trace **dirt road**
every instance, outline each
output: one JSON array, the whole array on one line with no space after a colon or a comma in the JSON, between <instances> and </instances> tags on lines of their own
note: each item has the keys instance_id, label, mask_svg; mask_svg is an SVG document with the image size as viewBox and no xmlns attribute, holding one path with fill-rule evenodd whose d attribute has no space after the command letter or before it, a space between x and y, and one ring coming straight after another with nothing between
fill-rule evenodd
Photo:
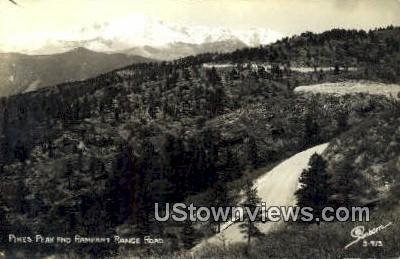
<instances>
[{"instance_id":1,"label":"dirt road","mask_svg":"<svg viewBox=\"0 0 400 259\"><path fill-rule=\"evenodd\" d=\"M255 185L262 200L267 206L289 206L297 204L294 194L298 187L299 178L303 170L307 167L310 157L315 153L321 154L327 147L329 143L325 143L298 153L284 161L256 180ZM218 233L218 234L204 241L191 250L195 251L209 243L214 244L221 244L224 242L226 244L245 241L245 237L237 223L234 224ZM258 224L259 228L262 232L266 233L279 226L283 222L268 222L263 224ZM230 223L223 225L226 226L230 224Z\"/></svg>"}]
</instances>

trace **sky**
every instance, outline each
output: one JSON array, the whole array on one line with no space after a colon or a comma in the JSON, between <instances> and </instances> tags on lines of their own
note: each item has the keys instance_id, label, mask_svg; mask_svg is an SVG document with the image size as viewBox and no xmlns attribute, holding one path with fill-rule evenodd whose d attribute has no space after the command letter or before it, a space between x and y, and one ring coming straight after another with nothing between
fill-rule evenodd
<instances>
[{"instance_id":1,"label":"sky","mask_svg":"<svg viewBox=\"0 0 400 259\"><path fill-rule=\"evenodd\" d=\"M121 25L125 31L134 30L143 25L143 17L186 26L195 26L224 27L234 30L246 30L252 28L267 28L287 36L307 31L319 32L333 28L348 28L367 29L390 25L400 25L400 0L139 0L15 0L20 6L16 6L7 0L0 0L0 52L15 51L25 51L31 49L43 47L46 42L53 39L82 40L83 31L111 24L118 25L121 20L131 21ZM112 28L118 29L116 25Z\"/></svg>"}]
</instances>

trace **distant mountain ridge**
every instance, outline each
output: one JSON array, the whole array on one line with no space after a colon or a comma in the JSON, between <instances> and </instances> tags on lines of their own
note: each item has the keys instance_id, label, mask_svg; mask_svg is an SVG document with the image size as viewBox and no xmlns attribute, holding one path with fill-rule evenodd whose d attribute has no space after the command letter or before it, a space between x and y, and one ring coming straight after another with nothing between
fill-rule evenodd
<instances>
[{"instance_id":1,"label":"distant mountain ridge","mask_svg":"<svg viewBox=\"0 0 400 259\"><path fill-rule=\"evenodd\" d=\"M101 52L96 52L83 47L78 47L62 53L43 55L30 55L18 53L0 53L0 96L7 96L35 90L47 86L55 85L60 83L84 80L112 70L136 63L149 62L156 60L172 60L182 57L200 54L208 52L224 53L231 52L248 46L239 40L224 40L226 41L209 42L201 44L196 44L180 42L171 43L162 47L145 46L141 47L136 47L116 52L107 53Z\"/></svg>"},{"instance_id":2,"label":"distant mountain ridge","mask_svg":"<svg viewBox=\"0 0 400 259\"><path fill-rule=\"evenodd\" d=\"M34 90L43 87L66 82L84 80L112 70L132 64L154 60L172 60L188 56L193 56L205 53L226 53L245 48L268 44L282 38L281 34L272 30L264 28L253 28L246 30L237 30L221 27L197 26L186 26L154 20L144 17L131 17L121 21L97 23L70 33L68 38L56 38L41 39L43 43L30 49L12 49L13 53L0 53L0 96L7 96Z\"/></svg>"},{"instance_id":3,"label":"distant mountain ridge","mask_svg":"<svg viewBox=\"0 0 400 259\"><path fill-rule=\"evenodd\" d=\"M224 40L226 41L221 41L199 44L194 44L181 42L171 43L165 46L159 48L150 46L136 47L132 48L122 51L123 53L131 55L137 55L149 58L160 60L171 60L176 59L182 57L200 54L208 52L225 53L231 52L248 46L240 40Z\"/></svg>"},{"instance_id":4,"label":"distant mountain ridge","mask_svg":"<svg viewBox=\"0 0 400 259\"><path fill-rule=\"evenodd\" d=\"M121 67L135 63L148 62L152 60L138 56L122 54L109 54L96 52L83 48L77 48L64 53L51 55L28 55L16 53L0 53L0 96L6 96L35 90L44 87L66 82L84 80L112 70Z\"/></svg>"},{"instance_id":5,"label":"distant mountain ridge","mask_svg":"<svg viewBox=\"0 0 400 259\"><path fill-rule=\"evenodd\" d=\"M130 17L117 21L91 24L77 30L69 33L67 38L58 38L57 36L46 39L42 39L42 44L27 50L12 50L30 54L52 54L65 52L78 47L83 47L94 51L110 53L119 53L134 48L141 48L150 47L164 51L168 51L171 46L182 43L193 46L198 44L197 48L201 48L208 45L220 42L229 43L234 45L239 42L248 47L255 47L268 44L282 38L284 35L268 28L257 28L235 29L216 26L185 26L178 24L167 22L154 20L147 17ZM193 51L189 53L194 56L198 51ZM175 58L183 57L169 54ZM172 53L177 52L172 49Z\"/></svg>"}]
</instances>

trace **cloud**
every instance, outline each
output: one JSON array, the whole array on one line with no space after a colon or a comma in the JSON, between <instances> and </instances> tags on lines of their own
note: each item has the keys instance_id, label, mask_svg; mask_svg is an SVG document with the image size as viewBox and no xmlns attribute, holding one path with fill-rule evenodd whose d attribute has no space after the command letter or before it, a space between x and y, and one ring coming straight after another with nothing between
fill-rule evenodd
<instances>
[{"instance_id":1,"label":"cloud","mask_svg":"<svg viewBox=\"0 0 400 259\"><path fill-rule=\"evenodd\" d=\"M232 0L149 0L143 1L135 0L70 0L66 1L44 0L15 0L25 8L17 8L8 1L0 1L0 24L10 24L14 26L0 26L0 51L17 51L22 48L30 48L52 39L77 40L83 40L97 37L99 31L105 31L111 36L116 33L141 31L137 27L142 26L141 20L134 17L148 17L152 19L188 26L224 27L236 30L247 30L251 28L267 28L289 35L306 31L314 31L319 32L336 27L364 29L385 26L391 24L400 25L400 9L399 0ZM76 35L83 38L75 39ZM114 24L121 24L120 28ZM132 21L127 23L122 21Z\"/></svg>"}]
</instances>

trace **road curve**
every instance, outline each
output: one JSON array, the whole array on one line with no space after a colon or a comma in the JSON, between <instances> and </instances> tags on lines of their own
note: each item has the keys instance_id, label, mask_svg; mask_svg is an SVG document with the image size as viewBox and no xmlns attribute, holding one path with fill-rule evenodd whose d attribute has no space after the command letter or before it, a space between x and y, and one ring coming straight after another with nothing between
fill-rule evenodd
<instances>
[{"instance_id":1,"label":"road curve","mask_svg":"<svg viewBox=\"0 0 400 259\"><path fill-rule=\"evenodd\" d=\"M329 143L325 143L311 148L296 154L282 162L271 170L267 172L256 180L255 185L257 187L258 193L263 202L266 202L266 206L292 206L296 204L296 200L294 194L298 187L299 179L303 169L307 168L310 157L315 153L320 154L328 147ZM234 224L212 237L203 241L192 249L192 252L198 251L202 247L208 244L218 245L223 243L227 244L245 241L245 237L238 224ZM279 226L280 222L268 222L263 224L258 225L260 230L264 233L266 233ZM225 226L230 224L228 222Z\"/></svg>"}]
</instances>

